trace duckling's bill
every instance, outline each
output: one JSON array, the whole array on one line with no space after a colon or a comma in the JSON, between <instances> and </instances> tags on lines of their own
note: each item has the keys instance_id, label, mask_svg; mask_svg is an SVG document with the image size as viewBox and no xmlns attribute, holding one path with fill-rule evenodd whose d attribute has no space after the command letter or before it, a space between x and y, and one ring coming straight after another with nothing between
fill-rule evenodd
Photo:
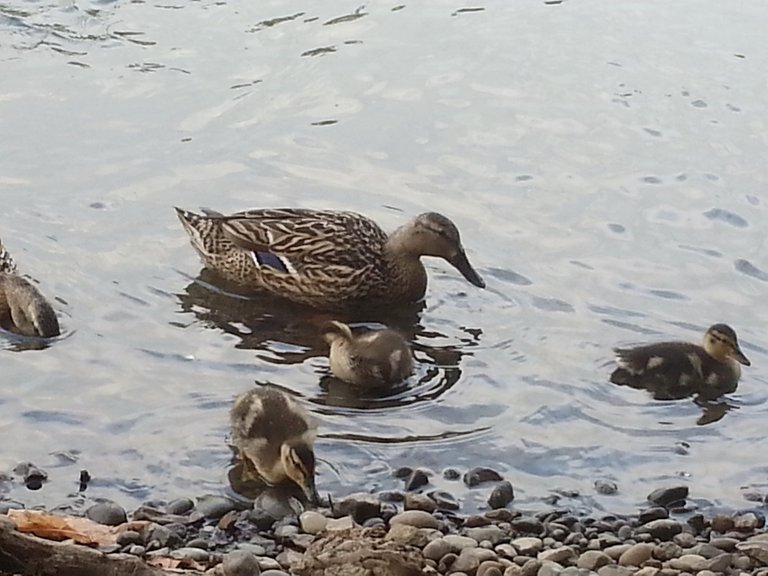
<instances>
[{"instance_id":1,"label":"duckling's bill","mask_svg":"<svg viewBox=\"0 0 768 576\"><path fill-rule=\"evenodd\" d=\"M743 365L747 366L751 366L751 362L743 353L737 344L734 348L734 352L733 356L736 361Z\"/></svg>"}]
</instances>

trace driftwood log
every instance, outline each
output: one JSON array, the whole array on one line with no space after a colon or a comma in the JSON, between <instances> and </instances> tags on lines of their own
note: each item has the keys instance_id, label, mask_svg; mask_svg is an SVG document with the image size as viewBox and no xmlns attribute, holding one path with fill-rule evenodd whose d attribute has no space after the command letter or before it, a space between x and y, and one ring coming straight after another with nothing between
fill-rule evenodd
<instances>
[{"instance_id":1,"label":"driftwood log","mask_svg":"<svg viewBox=\"0 0 768 576\"><path fill-rule=\"evenodd\" d=\"M0 515L0 575L47 576L167 576L181 572L168 572L148 565L137 557L125 554L116 554L108 555L83 545L52 541L19 532L15 528L14 522ZM192 571L182 571L186 575L193 575L201 573Z\"/></svg>"}]
</instances>

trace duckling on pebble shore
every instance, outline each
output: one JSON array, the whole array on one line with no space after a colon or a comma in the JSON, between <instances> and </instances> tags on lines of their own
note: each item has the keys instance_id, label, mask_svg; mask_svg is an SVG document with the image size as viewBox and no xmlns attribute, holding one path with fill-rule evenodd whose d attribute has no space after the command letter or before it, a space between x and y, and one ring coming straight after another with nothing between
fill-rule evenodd
<instances>
[{"instance_id":1,"label":"duckling on pebble shore","mask_svg":"<svg viewBox=\"0 0 768 576\"><path fill-rule=\"evenodd\" d=\"M56 313L48 302L34 285L17 274L15 263L0 240L0 327L9 331L28 336L52 337L60 334L60 329Z\"/></svg>"},{"instance_id":2,"label":"duckling on pebble shore","mask_svg":"<svg viewBox=\"0 0 768 576\"><path fill-rule=\"evenodd\" d=\"M337 321L329 321L322 326L321 333L324 339L330 345L329 362L331 371L336 378L356 385L374 388L398 384L404 381L411 373L414 365L412 352L408 344L400 334L390 329L369 330L355 335L348 325Z\"/></svg>"},{"instance_id":3,"label":"duckling on pebble shore","mask_svg":"<svg viewBox=\"0 0 768 576\"><path fill-rule=\"evenodd\" d=\"M250 470L254 470L260 478L270 485L293 483L299 486L311 503L319 503L319 498L315 485L315 459L313 448L317 425L314 419L290 396L274 388L262 387L241 394L236 398L230 413L233 444L243 462L244 474L250 475Z\"/></svg>"},{"instance_id":4,"label":"duckling on pebble shore","mask_svg":"<svg viewBox=\"0 0 768 576\"><path fill-rule=\"evenodd\" d=\"M750 362L740 349L735 331L727 324L714 324L707 329L702 345L684 342L665 342L630 348L620 348L614 349L619 367L615 369L610 378L613 383L640 388L664 387L673 393L678 392L697 393L712 389L731 391L736 387L741 374L741 365L750 366Z\"/></svg>"}]
</instances>

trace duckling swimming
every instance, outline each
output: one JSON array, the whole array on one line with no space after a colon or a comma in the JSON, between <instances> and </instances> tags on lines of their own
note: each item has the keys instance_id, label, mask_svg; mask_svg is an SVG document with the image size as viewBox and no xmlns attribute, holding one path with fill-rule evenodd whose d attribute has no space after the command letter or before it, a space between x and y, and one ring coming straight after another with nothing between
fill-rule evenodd
<instances>
[{"instance_id":1,"label":"duckling swimming","mask_svg":"<svg viewBox=\"0 0 768 576\"><path fill-rule=\"evenodd\" d=\"M319 498L315 486L315 459L313 448L317 425L313 418L296 402L286 394L273 388L256 388L238 395L231 410L232 441L242 460L246 470L252 468L267 484L276 485L293 482L301 488L311 503L319 503Z\"/></svg>"},{"instance_id":2,"label":"duckling swimming","mask_svg":"<svg viewBox=\"0 0 768 576\"><path fill-rule=\"evenodd\" d=\"M667 397L671 398L715 390L724 393L734 391L741 374L740 364L750 367L750 362L740 349L735 331L727 324L713 324L705 333L702 345L683 342L666 342L625 349L614 349L619 367L615 369L610 378L611 382L618 384L664 391Z\"/></svg>"},{"instance_id":3,"label":"duckling swimming","mask_svg":"<svg viewBox=\"0 0 768 576\"><path fill-rule=\"evenodd\" d=\"M388 386L401 383L411 374L414 365L412 353L408 344L400 334L392 330L370 330L360 334L354 334L348 325L337 321L331 321L324 324L321 330L323 338L330 345L329 362L331 371L336 378L357 385L369 387Z\"/></svg>"},{"instance_id":4,"label":"duckling swimming","mask_svg":"<svg viewBox=\"0 0 768 576\"><path fill-rule=\"evenodd\" d=\"M9 331L28 336L52 337L60 334L60 329L56 313L48 302L33 284L16 274L16 265L0 240L0 327Z\"/></svg>"}]
</instances>

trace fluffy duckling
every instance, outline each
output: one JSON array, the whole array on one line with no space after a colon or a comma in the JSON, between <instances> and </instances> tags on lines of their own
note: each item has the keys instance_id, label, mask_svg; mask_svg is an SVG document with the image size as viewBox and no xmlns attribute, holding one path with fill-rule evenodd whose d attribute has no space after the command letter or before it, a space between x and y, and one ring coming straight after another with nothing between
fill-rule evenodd
<instances>
[{"instance_id":1,"label":"fluffy duckling","mask_svg":"<svg viewBox=\"0 0 768 576\"><path fill-rule=\"evenodd\" d=\"M250 466L267 484L276 485L293 482L301 488L311 503L318 503L319 499L315 486L315 460L313 448L317 424L298 403L286 394L274 388L257 388L241 394L237 397L231 410L232 441L242 460L246 471Z\"/></svg>"},{"instance_id":2,"label":"fluffy duckling","mask_svg":"<svg viewBox=\"0 0 768 576\"><path fill-rule=\"evenodd\" d=\"M671 392L670 397L674 397L674 391L692 393L713 389L731 391L735 388L741 374L740 364L750 366L750 362L740 349L735 331L727 324L714 324L707 329L702 345L683 342L669 342L652 344L633 348L614 349L619 367L615 369L610 378L613 383L643 388L662 387Z\"/></svg>"},{"instance_id":3,"label":"fluffy duckling","mask_svg":"<svg viewBox=\"0 0 768 576\"><path fill-rule=\"evenodd\" d=\"M348 325L337 321L331 321L324 324L321 330L321 334L330 347L329 362L331 371L336 378L357 385L369 387L378 387L399 384L411 374L414 364L411 349L403 337L395 331L387 329L366 331L360 334L354 334Z\"/></svg>"},{"instance_id":4,"label":"fluffy duckling","mask_svg":"<svg viewBox=\"0 0 768 576\"><path fill-rule=\"evenodd\" d=\"M60 329L56 313L48 302L35 286L27 280L17 275L15 263L0 240L0 327L7 330L27 336L53 337L60 334Z\"/></svg>"}]
</instances>

